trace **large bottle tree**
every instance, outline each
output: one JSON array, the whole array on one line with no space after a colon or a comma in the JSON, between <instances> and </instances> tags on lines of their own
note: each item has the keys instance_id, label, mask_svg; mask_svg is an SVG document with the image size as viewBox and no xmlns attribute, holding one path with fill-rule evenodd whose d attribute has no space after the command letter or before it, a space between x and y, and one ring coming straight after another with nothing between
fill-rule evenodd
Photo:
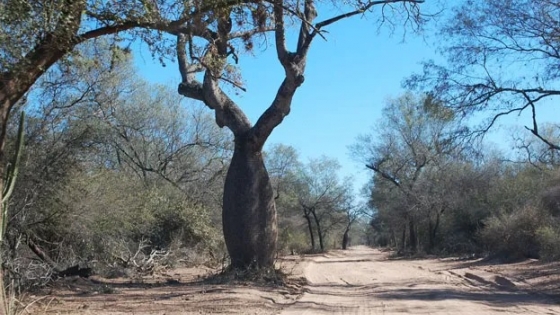
<instances>
[{"instance_id":1,"label":"large bottle tree","mask_svg":"<svg viewBox=\"0 0 560 315\"><path fill-rule=\"evenodd\" d=\"M421 1L396 0L376 1L347 1L341 6L348 8L348 12L317 22L318 6L329 9L336 3L308 0L303 1L277 0L261 1L240 1L235 5L192 16L187 25L188 32L179 35L177 41L178 62L182 80L178 90L181 95L201 101L214 111L217 124L230 129L234 137L235 149L225 182L223 202L223 228L226 243L233 267L246 268L251 266L262 267L272 266L276 251L277 229L273 188L263 160L262 149L268 137L289 113L294 94L304 81L307 57L312 41L318 36L323 36L322 29L343 19L371 12L377 5L405 12L410 19L415 19L419 16L418 5ZM239 58L237 48L240 42L250 49L254 37L269 32L273 34L277 57L285 72L285 76L272 102L255 123L251 123L240 107L224 90L224 83L240 87L237 73L231 63ZM293 25L294 19L300 30L295 47L291 51L287 46L287 29Z\"/></svg>"}]
</instances>

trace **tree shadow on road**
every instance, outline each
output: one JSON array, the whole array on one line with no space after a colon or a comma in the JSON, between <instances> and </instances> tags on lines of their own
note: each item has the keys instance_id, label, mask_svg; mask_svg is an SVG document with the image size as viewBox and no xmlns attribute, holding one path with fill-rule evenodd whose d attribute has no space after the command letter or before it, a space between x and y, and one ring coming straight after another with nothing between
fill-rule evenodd
<instances>
[{"instance_id":1,"label":"tree shadow on road","mask_svg":"<svg viewBox=\"0 0 560 315\"><path fill-rule=\"evenodd\" d=\"M486 291L476 292L468 292L450 289L399 289L380 292L376 292L375 297L384 300L417 300L430 301L453 300L465 300L477 302L493 306L513 306L523 304L532 304L559 305L560 301L560 295L551 295L535 294L515 292L490 292Z\"/></svg>"},{"instance_id":2,"label":"tree shadow on road","mask_svg":"<svg viewBox=\"0 0 560 315\"><path fill-rule=\"evenodd\" d=\"M325 298L313 298L314 301L305 300L296 302L290 309L295 315L298 310L324 314L328 313L357 314L365 311L357 304L348 303L348 301L367 301L367 311L374 313L390 312L415 313L430 313L437 309L447 308L450 304L439 304L434 302L445 301L466 301L497 309L507 314L507 309L522 306L533 306L558 307L560 302L560 296L554 295L531 294L519 292L492 292L488 291L468 292L455 289L397 289L379 290L384 286L354 287L346 287L346 292L343 285L328 285L326 286L308 286L307 294L319 296L329 296ZM339 300L340 296L348 300ZM427 303L417 304L418 301ZM457 304L459 309L461 304ZM315 301L323 301L319 303Z\"/></svg>"}]
</instances>

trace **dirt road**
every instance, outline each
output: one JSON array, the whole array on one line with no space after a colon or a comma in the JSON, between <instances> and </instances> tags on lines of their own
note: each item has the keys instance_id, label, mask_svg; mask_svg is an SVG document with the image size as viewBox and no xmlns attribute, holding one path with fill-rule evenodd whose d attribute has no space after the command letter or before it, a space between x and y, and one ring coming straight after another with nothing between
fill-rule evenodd
<instances>
[{"instance_id":1,"label":"dirt road","mask_svg":"<svg viewBox=\"0 0 560 315\"><path fill-rule=\"evenodd\" d=\"M215 271L196 268L181 268L138 280L124 279L89 279L71 278L42 296L31 296L28 301L34 301L23 314L78 314L85 315L132 314L141 315L218 314L290 315L299 314L538 314L560 314L560 263L547 264L529 260L513 264L494 264L477 260L437 259L397 260L389 258L389 253L364 247L357 247L346 251L333 251L328 253L302 257L292 256L280 260L284 270L292 274L293 283L285 287L257 286L246 283L210 284L205 276ZM302 287L296 279L304 277L307 284Z\"/></svg>"},{"instance_id":2,"label":"dirt road","mask_svg":"<svg viewBox=\"0 0 560 315\"><path fill-rule=\"evenodd\" d=\"M525 291L526 282L518 283L496 273L488 272L488 268L475 268L454 261L436 260L389 260L388 255L377 250L364 247L357 247L345 252L337 251L325 255L309 258L303 272L309 283L302 297L292 305L285 308L280 315L303 314L532 314L560 314L560 300L544 293L530 292Z\"/></svg>"}]
</instances>

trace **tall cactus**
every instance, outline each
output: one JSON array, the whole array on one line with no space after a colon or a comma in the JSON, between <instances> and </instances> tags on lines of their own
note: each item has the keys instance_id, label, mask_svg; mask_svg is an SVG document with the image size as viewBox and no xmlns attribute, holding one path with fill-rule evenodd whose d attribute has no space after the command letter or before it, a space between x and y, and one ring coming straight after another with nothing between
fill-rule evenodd
<instances>
[{"instance_id":1,"label":"tall cactus","mask_svg":"<svg viewBox=\"0 0 560 315\"><path fill-rule=\"evenodd\" d=\"M8 205L9 199L14 190L15 184L19 169L19 164L23 149L24 141L24 125L25 115L22 111L20 118L16 143L16 151L11 162L9 162L6 168L6 176L4 180L1 203L1 215L2 221L0 225L0 245L3 241L5 232L6 232L8 215ZM12 278L10 286L5 286L4 267L0 265L0 315L6 315L15 314L16 310L14 285L14 281ZM4 258L0 248L0 263L3 263Z\"/></svg>"},{"instance_id":2,"label":"tall cactus","mask_svg":"<svg viewBox=\"0 0 560 315\"><path fill-rule=\"evenodd\" d=\"M19 165L23 149L24 143L24 129L25 113L21 112L20 118L17 137L16 144L16 151L11 162L8 165L6 171L6 176L4 182L4 186L1 203L2 203L2 224L0 232L0 242L2 242L7 225L8 203L9 199L13 192L19 169Z\"/></svg>"}]
</instances>

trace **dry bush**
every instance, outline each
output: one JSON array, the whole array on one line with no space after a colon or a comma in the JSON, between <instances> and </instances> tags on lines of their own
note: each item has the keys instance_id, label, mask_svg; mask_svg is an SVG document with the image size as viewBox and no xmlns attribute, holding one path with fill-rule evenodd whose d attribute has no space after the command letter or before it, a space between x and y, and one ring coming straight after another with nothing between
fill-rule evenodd
<instances>
[{"instance_id":1,"label":"dry bush","mask_svg":"<svg viewBox=\"0 0 560 315\"><path fill-rule=\"evenodd\" d=\"M560 231L557 227L551 226L545 226L537 229L537 238L539 245L539 255L542 260L549 261L560 260Z\"/></svg>"},{"instance_id":2,"label":"dry bush","mask_svg":"<svg viewBox=\"0 0 560 315\"><path fill-rule=\"evenodd\" d=\"M547 220L547 213L540 208L534 205L526 205L515 209L510 213L502 212L487 219L483 228L480 233L480 239L491 255L507 260L512 260L529 257L537 258L539 251L539 243L537 237L537 231L544 225Z\"/></svg>"},{"instance_id":3,"label":"dry bush","mask_svg":"<svg viewBox=\"0 0 560 315\"><path fill-rule=\"evenodd\" d=\"M278 236L278 252L282 255L297 254L302 253L309 249L309 237L301 228L293 227L286 227L281 230Z\"/></svg>"}]
</instances>

